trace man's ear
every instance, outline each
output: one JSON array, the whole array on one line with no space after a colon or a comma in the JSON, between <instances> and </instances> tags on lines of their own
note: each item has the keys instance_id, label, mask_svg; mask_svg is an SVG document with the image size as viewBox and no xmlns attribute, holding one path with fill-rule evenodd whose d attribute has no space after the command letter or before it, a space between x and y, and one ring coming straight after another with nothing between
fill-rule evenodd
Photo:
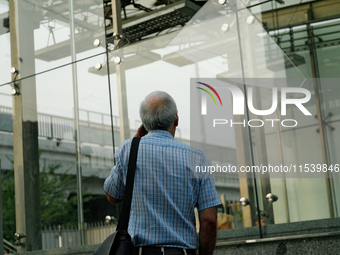
<instances>
[{"instance_id":1,"label":"man's ear","mask_svg":"<svg viewBox=\"0 0 340 255\"><path fill-rule=\"evenodd\" d=\"M177 127L179 122L179 118L177 112L176 114L176 118L174 124L175 127Z\"/></svg>"}]
</instances>

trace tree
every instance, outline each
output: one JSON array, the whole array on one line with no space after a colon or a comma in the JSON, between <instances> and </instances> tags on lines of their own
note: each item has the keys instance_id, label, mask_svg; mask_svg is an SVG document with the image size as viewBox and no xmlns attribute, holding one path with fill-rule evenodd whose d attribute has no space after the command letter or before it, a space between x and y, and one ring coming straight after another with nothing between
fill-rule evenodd
<instances>
[{"instance_id":1,"label":"tree","mask_svg":"<svg viewBox=\"0 0 340 255\"><path fill-rule=\"evenodd\" d=\"M77 197L75 193L76 189L75 184L76 180L73 175L68 174L69 170L60 175L55 174L55 171L61 167L61 163L56 165L49 165L43 169L43 170L40 174L40 184L41 216L42 226L47 225L57 225L66 224L76 225L78 221L77 218Z\"/></svg>"},{"instance_id":2,"label":"tree","mask_svg":"<svg viewBox=\"0 0 340 255\"><path fill-rule=\"evenodd\" d=\"M44 166L40 174L40 189L41 211L41 218L42 226L49 225L77 225L78 221L77 209L76 180L74 175L69 174L69 170L62 174L55 174L56 170L60 168L62 164L53 164ZM3 228L4 238L8 240L12 241L15 233L15 202L14 179L14 171L7 171L2 173L2 180ZM92 197L84 192L84 203L88 202Z\"/></svg>"},{"instance_id":3,"label":"tree","mask_svg":"<svg viewBox=\"0 0 340 255\"><path fill-rule=\"evenodd\" d=\"M15 232L12 232L16 230L15 223L15 199L14 192L15 194L14 187L14 178L13 171L9 171L5 173L2 173L1 179L2 183L2 205L3 211L2 209L3 223L3 232L4 238L8 240L12 240Z\"/></svg>"}]
</instances>

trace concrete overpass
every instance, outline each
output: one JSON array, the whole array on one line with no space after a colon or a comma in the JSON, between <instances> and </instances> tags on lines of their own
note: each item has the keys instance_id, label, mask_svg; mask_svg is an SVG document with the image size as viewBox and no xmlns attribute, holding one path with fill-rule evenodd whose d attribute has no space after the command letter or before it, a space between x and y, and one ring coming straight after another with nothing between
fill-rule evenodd
<instances>
[{"instance_id":1,"label":"concrete overpass","mask_svg":"<svg viewBox=\"0 0 340 255\"><path fill-rule=\"evenodd\" d=\"M112 136L110 116L102 113L81 110L84 118L80 120L81 162L83 176L95 176L89 181L85 181L84 186L88 192L94 195L103 195L103 191L102 187L104 179L110 174L111 169L114 165L113 157ZM61 164L60 168L56 170L56 173L63 173L68 170L68 174L76 175L75 144L73 136L73 119L65 117L38 113L39 141L39 149L41 153L39 162L41 170L45 166L52 164ZM13 142L12 109L4 106L0 106L0 152L1 166L3 170L13 170ZM179 138L179 140L200 149L204 147L208 157L212 164L229 164L236 165L236 151L235 149L193 142ZM215 176L215 182L219 193L226 194L226 198L232 200L239 198L239 184L237 175L227 175L223 173ZM114 129L114 136L115 150L120 144L119 123L117 115L113 117ZM98 115L95 121L91 120L90 115ZM136 129L130 129L131 137L135 134Z\"/></svg>"}]
</instances>

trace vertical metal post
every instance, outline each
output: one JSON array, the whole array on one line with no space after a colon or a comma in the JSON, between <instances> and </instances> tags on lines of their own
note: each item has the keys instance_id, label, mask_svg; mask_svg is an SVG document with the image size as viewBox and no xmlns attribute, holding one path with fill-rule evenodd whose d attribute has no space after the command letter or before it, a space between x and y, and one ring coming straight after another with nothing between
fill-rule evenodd
<instances>
[{"instance_id":1,"label":"vertical metal post","mask_svg":"<svg viewBox=\"0 0 340 255\"><path fill-rule=\"evenodd\" d=\"M16 212L16 233L25 234L26 238L20 240L22 244L18 249L19 252L38 250L42 248L41 227L40 183L39 174L38 120L37 114L36 91L35 76L21 81L17 86L21 94L13 96L12 103L13 107L13 141L14 163L15 196ZM19 72L12 76L17 78L26 77L35 73L34 29L39 27L39 21L31 18L34 15L36 15L36 10L30 10L24 7L21 1L17 0L9 1L10 34L11 46L11 60L12 66Z\"/></svg>"},{"instance_id":2,"label":"vertical metal post","mask_svg":"<svg viewBox=\"0 0 340 255\"><path fill-rule=\"evenodd\" d=\"M126 91L126 79L125 75L124 62L122 61L121 63L116 65L117 87L118 96L119 114L120 128L120 132L121 144L125 140L130 138L130 132L128 114L127 96ZM122 34L121 8L121 0L112 0L111 3L112 9L113 29L114 33ZM115 48L116 50L123 45L122 39L119 41L115 40ZM123 53L118 55L121 59L124 57Z\"/></svg>"},{"instance_id":3,"label":"vertical metal post","mask_svg":"<svg viewBox=\"0 0 340 255\"><path fill-rule=\"evenodd\" d=\"M51 135L52 140L54 137L53 123L52 116L50 116L50 121Z\"/></svg>"},{"instance_id":4,"label":"vertical metal post","mask_svg":"<svg viewBox=\"0 0 340 255\"><path fill-rule=\"evenodd\" d=\"M236 2L236 22L238 38L239 47L240 59L242 73L243 87L245 98L246 109L248 109L247 104L247 97L245 81L243 58L242 45L240 32L239 15L239 11ZM253 180L254 196L256 201L257 213L258 224L259 228L259 232L260 238L263 238L262 228L261 223L261 219L259 203L259 198L255 173L253 173ZM247 134L248 132L249 145L250 161L250 165L253 166L254 164L254 154L252 144L251 130L249 126ZM246 111L246 120L249 120L249 113L250 112ZM248 192L250 192L250 190L248 187ZM248 184L248 186L250 185L252 184Z\"/></svg>"},{"instance_id":5,"label":"vertical metal post","mask_svg":"<svg viewBox=\"0 0 340 255\"><path fill-rule=\"evenodd\" d=\"M58 235L59 233L58 237L59 243L59 248L62 248L62 236L61 225L58 225Z\"/></svg>"},{"instance_id":6,"label":"vertical metal post","mask_svg":"<svg viewBox=\"0 0 340 255\"><path fill-rule=\"evenodd\" d=\"M106 63L107 69L108 87L109 96L110 112L110 121L111 127L112 143L113 157L114 165L116 165L115 152L115 140L114 133L115 129L113 122L113 117L112 100L111 87L110 72L110 68L109 63L110 65L109 58L109 54L107 46L107 38L106 36L107 32L107 28L104 22L105 30L105 39L106 45L105 43L106 53ZM117 215L116 214L117 219L119 216L119 212L117 204L115 207ZM105 9L103 6L103 17L105 17ZM117 126L117 123L115 118L115 126Z\"/></svg>"},{"instance_id":7,"label":"vertical metal post","mask_svg":"<svg viewBox=\"0 0 340 255\"><path fill-rule=\"evenodd\" d=\"M3 224L2 207L2 177L1 162L1 158L0 160L0 254L3 254L4 250L3 243Z\"/></svg>"},{"instance_id":8,"label":"vertical metal post","mask_svg":"<svg viewBox=\"0 0 340 255\"><path fill-rule=\"evenodd\" d=\"M313 28L309 22L307 26L308 41L310 56L312 71L313 75L315 98L316 103L317 113L321 143L321 147L324 164L330 165L331 163L329 157L326 130L324 122L324 116L322 108L322 96L320 91L319 76L318 64L316 51L315 46ZM333 192L331 191L333 187L333 180L331 175L327 172L325 175L326 184L330 215L330 219L334 217L333 196ZM312 3L310 3L310 7L307 13L308 21L312 21L314 19L313 14Z\"/></svg>"},{"instance_id":9,"label":"vertical metal post","mask_svg":"<svg viewBox=\"0 0 340 255\"><path fill-rule=\"evenodd\" d=\"M73 84L74 110L75 144L76 142L76 163L77 171L76 175L77 183L77 195L78 227L80 238L80 244L83 245L85 244L84 225L83 201L82 190L82 172L81 165L80 144L79 121L79 107L78 92L77 71L76 58L75 37L74 14L74 5L73 0L69 0L69 13L70 27L71 49L72 70Z\"/></svg>"},{"instance_id":10,"label":"vertical metal post","mask_svg":"<svg viewBox=\"0 0 340 255\"><path fill-rule=\"evenodd\" d=\"M106 141L105 136L105 127L104 120L104 116L105 115L101 114L101 122L102 126L101 124L102 130L102 140L101 138L102 142L102 145L105 146L105 139Z\"/></svg>"},{"instance_id":11,"label":"vertical metal post","mask_svg":"<svg viewBox=\"0 0 340 255\"><path fill-rule=\"evenodd\" d=\"M260 188L259 193L259 197L258 199L260 204L267 214L267 218L265 218L265 224L274 224L274 214L273 207L266 207L264 203L268 202L264 199L267 193L271 193L270 174L268 173L263 173L258 181ZM264 165L268 165L268 159L264 128L255 128L255 136L254 140L255 144L251 144L251 146L256 146L256 152L259 152L255 155L257 159L257 165L263 164ZM261 95L260 97L261 90L259 87L253 88L253 95L248 95L253 97L253 104L257 106L257 109L263 109L262 106ZM260 119L264 120L262 116L258 116L256 115L255 119ZM251 53L253 57L256 52L252 51ZM252 60L253 67L256 64Z\"/></svg>"},{"instance_id":12,"label":"vertical metal post","mask_svg":"<svg viewBox=\"0 0 340 255\"><path fill-rule=\"evenodd\" d=\"M290 221L290 218L288 201L287 190L287 186L286 181L285 174L283 171L282 176L282 182L284 195L284 199L286 215L287 223L291 222ZM277 129L278 145L279 149L280 161L281 165L284 165L284 161L282 147L281 131L280 130L279 125L277 125ZM278 114L278 113L277 109L275 113L276 117L274 118L279 119Z\"/></svg>"}]
</instances>

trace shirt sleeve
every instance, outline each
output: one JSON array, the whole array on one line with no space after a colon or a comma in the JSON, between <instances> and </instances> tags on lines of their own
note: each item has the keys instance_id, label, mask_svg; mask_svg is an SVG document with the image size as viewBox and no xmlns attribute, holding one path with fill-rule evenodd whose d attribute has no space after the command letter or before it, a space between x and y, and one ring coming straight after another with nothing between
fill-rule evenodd
<instances>
[{"instance_id":1,"label":"shirt sleeve","mask_svg":"<svg viewBox=\"0 0 340 255\"><path fill-rule=\"evenodd\" d=\"M201 176L199 192L197 204L197 208L198 212L205 209L216 206L221 204L221 202L216 189L215 186L213 177L210 173L204 174L206 175ZM207 159L206 156L204 156L202 165L208 166L209 164Z\"/></svg>"},{"instance_id":2,"label":"shirt sleeve","mask_svg":"<svg viewBox=\"0 0 340 255\"><path fill-rule=\"evenodd\" d=\"M104 185L104 189L107 194L116 199L123 199L124 196L125 186L123 178L123 173L121 163L118 156L117 158L116 156L116 165L112 168L110 176L105 180Z\"/></svg>"}]
</instances>

